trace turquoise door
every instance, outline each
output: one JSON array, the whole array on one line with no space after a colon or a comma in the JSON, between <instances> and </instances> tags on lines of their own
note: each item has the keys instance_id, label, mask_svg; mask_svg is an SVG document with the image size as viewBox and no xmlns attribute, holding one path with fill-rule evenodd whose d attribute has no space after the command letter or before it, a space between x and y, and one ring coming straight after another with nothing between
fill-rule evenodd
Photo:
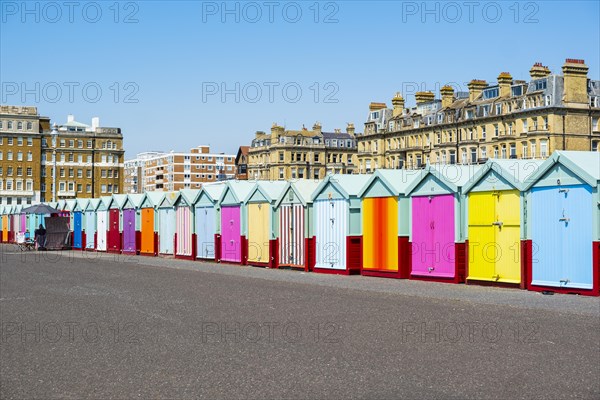
<instances>
[{"instance_id":1,"label":"turquoise door","mask_svg":"<svg viewBox=\"0 0 600 400\"><path fill-rule=\"evenodd\" d=\"M593 216L592 209L593 205L591 188L584 185L572 185L568 186L533 188L531 196L531 236L533 244L532 269L532 284L536 285L567 288L592 289L593 285L592 262L592 250Z\"/></svg>"}]
</instances>

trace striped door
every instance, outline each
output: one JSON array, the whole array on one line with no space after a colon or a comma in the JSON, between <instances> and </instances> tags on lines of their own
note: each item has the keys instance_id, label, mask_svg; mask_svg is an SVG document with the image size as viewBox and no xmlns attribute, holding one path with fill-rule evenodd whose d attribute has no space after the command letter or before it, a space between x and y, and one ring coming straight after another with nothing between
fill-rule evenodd
<instances>
[{"instance_id":1,"label":"striped door","mask_svg":"<svg viewBox=\"0 0 600 400\"><path fill-rule=\"evenodd\" d=\"M163 254L172 255L173 251L175 230L176 219L175 221L175 211L170 208L163 208L159 210L159 229L158 233L159 237L159 253Z\"/></svg>"},{"instance_id":2,"label":"striped door","mask_svg":"<svg viewBox=\"0 0 600 400\"><path fill-rule=\"evenodd\" d=\"M241 262L241 241L240 210L240 206L225 206L221 208L221 258L223 261L234 262Z\"/></svg>"},{"instance_id":3,"label":"striped door","mask_svg":"<svg viewBox=\"0 0 600 400\"><path fill-rule=\"evenodd\" d=\"M348 228L347 221L349 210L348 202L343 199L335 199L330 200L318 200L314 202L314 209L316 262L315 268L342 270L346 270L346 240Z\"/></svg>"},{"instance_id":4,"label":"striped door","mask_svg":"<svg viewBox=\"0 0 600 400\"><path fill-rule=\"evenodd\" d=\"M85 249L94 249L95 242L94 238L96 231L96 214L92 211L87 211L85 220L86 222L85 226L86 238Z\"/></svg>"},{"instance_id":5,"label":"striped door","mask_svg":"<svg viewBox=\"0 0 600 400\"><path fill-rule=\"evenodd\" d=\"M190 207L177 207L176 213L177 255L188 256L192 256L192 226L193 222Z\"/></svg>"},{"instance_id":6,"label":"striped door","mask_svg":"<svg viewBox=\"0 0 600 400\"><path fill-rule=\"evenodd\" d=\"M96 229L97 236L97 251L107 251L107 223L108 211L97 211L97 231Z\"/></svg>"},{"instance_id":7,"label":"striped door","mask_svg":"<svg viewBox=\"0 0 600 400\"><path fill-rule=\"evenodd\" d=\"M195 222L197 245L197 258L210 259L214 259L215 257L214 246L215 240L214 236L216 232L215 229L215 208L211 206L205 207L196 207L195 216L196 224Z\"/></svg>"},{"instance_id":8,"label":"striped door","mask_svg":"<svg viewBox=\"0 0 600 400\"><path fill-rule=\"evenodd\" d=\"M141 210L141 252L145 254L154 254L155 238L154 234L155 232L155 225L154 216L155 212L153 208L145 208Z\"/></svg>"},{"instance_id":9,"label":"striped door","mask_svg":"<svg viewBox=\"0 0 600 400\"><path fill-rule=\"evenodd\" d=\"M280 264L285 266L304 267L305 229L304 207L300 204L291 204L289 205L281 205L280 210L279 237L280 243L279 256Z\"/></svg>"},{"instance_id":10,"label":"striped door","mask_svg":"<svg viewBox=\"0 0 600 400\"><path fill-rule=\"evenodd\" d=\"M386 271L398 271L398 203L396 198L392 197L387 197L383 198L365 198L363 201L363 269Z\"/></svg>"},{"instance_id":11,"label":"striped door","mask_svg":"<svg viewBox=\"0 0 600 400\"><path fill-rule=\"evenodd\" d=\"M73 231L73 247L77 249L81 249L83 245L82 240L82 216L81 212L75 212L73 216L73 221L74 219L73 226L74 226Z\"/></svg>"},{"instance_id":12,"label":"striped door","mask_svg":"<svg viewBox=\"0 0 600 400\"><path fill-rule=\"evenodd\" d=\"M591 190L585 185L572 185L571 186L534 188L531 195L531 237L535 251L532 258L532 284L543 286L588 289L593 288L592 275L592 208L593 204Z\"/></svg>"},{"instance_id":13,"label":"striped door","mask_svg":"<svg viewBox=\"0 0 600 400\"><path fill-rule=\"evenodd\" d=\"M270 208L268 203L250 203L248 206L248 262L268 263L269 261L270 218Z\"/></svg>"}]
</instances>

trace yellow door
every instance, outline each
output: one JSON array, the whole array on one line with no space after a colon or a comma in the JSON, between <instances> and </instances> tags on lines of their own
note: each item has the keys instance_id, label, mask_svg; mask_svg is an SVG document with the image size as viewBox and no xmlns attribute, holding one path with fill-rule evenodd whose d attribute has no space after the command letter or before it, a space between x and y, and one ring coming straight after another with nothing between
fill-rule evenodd
<instances>
[{"instance_id":1,"label":"yellow door","mask_svg":"<svg viewBox=\"0 0 600 400\"><path fill-rule=\"evenodd\" d=\"M474 192L469 194L468 231L468 254L469 260L468 279L479 280L492 280L495 273L495 264L497 245L495 235L495 226L491 224L495 223L495 207L496 197L494 197L492 192Z\"/></svg>"},{"instance_id":2,"label":"yellow door","mask_svg":"<svg viewBox=\"0 0 600 400\"><path fill-rule=\"evenodd\" d=\"M385 271L398 271L398 203L395 197L386 197L384 198L365 198L363 201L363 268L367 269Z\"/></svg>"},{"instance_id":3,"label":"yellow door","mask_svg":"<svg viewBox=\"0 0 600 400\"><path fill-rule=\"evenodd\" d=\"M269 263L269 226L270 222L269 213L269 207L267 203L250 203L248 206L248 261L250 262Z\"/></svg>"},{"instance_id":4,"label":"yellow door","mask_svg":"<svg viewBox=\"0 0 600 400\"><path fill-rule=\"evenodd\" d=\"M518 191L502 191L496 196L496 221L498 224L494 226L496 233L496 242L498 247L501 251L496 260L495 267L495 275L494 279L500 282L513 283L520 283L521 279L520 252L520 199Z\"/></svg>"}]
</instances>

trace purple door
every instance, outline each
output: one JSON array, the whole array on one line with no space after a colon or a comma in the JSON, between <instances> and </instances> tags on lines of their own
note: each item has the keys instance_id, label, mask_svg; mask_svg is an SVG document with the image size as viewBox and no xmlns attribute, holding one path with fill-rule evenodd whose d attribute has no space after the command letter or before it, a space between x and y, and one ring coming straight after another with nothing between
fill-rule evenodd
<instances>
[{"instance_id":1,"label":"purple door","mask_svg":"<svg viewBox=\"0 0 600 400\"><path fill-rule=\"evenodd\" d=\"M221 258L223 261L236 262L241 262L240 221L240 206L223 206L221 209Z\"/></svg>"},{"instance_id":2,"label":"purple door","mask_svg":"<svg viewBox=\"0 0 600 400\"><path fill-rule=\"evenodd\" d=\"M413 245L412 258L412 275L449 278L455 277L455 228L454 195L438 195L436 196L420 196L412 198L412 241Z\"/></svg>"},{"instance_id":3,"label":"purple door","mask_svg":"<svg viewBox=\"0 0 600 400\"><path fill-rule=\"evenodd\" d=\"M123 252L131 253L135 253L137 251L136 244L136 230L135 217L136 213L134 209L125 209L123 212Z\"/></svg>"},{"instance_id":4,"label":"purple door","mask_svg":"<svg viewBox=\"0 0 600 400\"><path fill-rule=\"evenodd\" d=\"M26 214L21 214L20 217L20 231L21 233L25 233L27 229L27 219Z\"/></svg>"}]
</instances>

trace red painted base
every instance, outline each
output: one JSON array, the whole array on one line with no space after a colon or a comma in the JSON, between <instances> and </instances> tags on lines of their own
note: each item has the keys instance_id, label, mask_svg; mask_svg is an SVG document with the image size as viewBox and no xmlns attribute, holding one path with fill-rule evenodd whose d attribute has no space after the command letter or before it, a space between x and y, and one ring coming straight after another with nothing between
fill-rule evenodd
<instances>
[{"instance_id":1,"label":"red painted base","mask_svg":"<svg viewBox=\"0 0 600 400\"><path fill-rule=\"evenodd\" d=\"M312 238L305 238L305 261L304 272L308 272L313 270L316 263L316 254L315 241L314 237Z\"/></svg>"},{"instance_id":2,"label":"red painted base","mask_svg":"<svg viewBox=\"0 0 600 400\"><path fill-rule=\"evenodd\" d=\"M279 250L278 252L279 244L279 239L269 240L269 267L272 268L278 268L279 266Z\"/></svg>"},{"instance_id":3,"label":"red painted base","mask_svg":"<svg viewBox=\"0 0 600 400\"><path fill-rule=\"evenodd\" d=\"M241 236L240 238L241 252L241 265L248 265L248 242L245 236Z\"/></svg>"},{"instance_id":4,"label":"red painted base","mask_svg":"<svg viewBox=\"0 0 600 400\"><path fill-rule=\"evenodd\" d=\"M346 267L350 274L360 274L361 270L363 266L363 249L362 236L346 236Z\"/></svg>"},{"instance_id":5,"label":"red painted base","mask_svg":"<svg viewBox=\"0 0 600 400\"><path fill-rule=\"evenodd\" d=\"M317 273L327 274L338 275L357 275L361 272L360 271L352 270L347 270L349 269L343 270L328 269L322 268L314 267L312 271L312 272Z\"/></svg>"},{"instance_id":6,"label":"red painted base","mask_svg":"<svg viewBox=\"0 0 600 400\"><path fill-rule=\"evenodd\" d=\"M408 237L402 236L404 237L398 237L398 268L396 271L384 270L364 269L361 264L361 275L366 276L399 279L408 279L410 276L412 253L412 247Z\"/></svg>"},{"instance_id":7,"label":"red painted base","mask_svg":"<svg viewBox=\"0 0 600 400\"><path fill-rule=\"evenodd\" d=\"M442 277L418 275L414 275L412 272L412 264L411 267L411 274L409 279L413 280L426 281L457 284L465 282L466 258L466 249L467 247L465 243L455 243L455 264L454 277Z\"/></svg>"},{"instance_id":8,"label":"red painted base","mask_svg":"<svg viewBox=\"0 0 600 400\"><path fill-rule=\"evenodd\" d=\"M538 292L544 292L544 291L562 294L573 294L598 297L600 294L600 241L598 242L592 242L592 285L592 289L561 288L535 285L531 284L532 278L532 263L530 258L527 266L528 276L528 290Z\"/></svg>"},{"instance_id":9,"label":"red painted base","mask_svg":"<svg viewBox=\"0 0 600 400\"><path fill-rule=\"evenodd\" d=\"M219 261L221 258L221 235L219 234L215 234L214 237L214 253L215 257L214 259L215 261Z\"/></svg>"}]
</instances>

